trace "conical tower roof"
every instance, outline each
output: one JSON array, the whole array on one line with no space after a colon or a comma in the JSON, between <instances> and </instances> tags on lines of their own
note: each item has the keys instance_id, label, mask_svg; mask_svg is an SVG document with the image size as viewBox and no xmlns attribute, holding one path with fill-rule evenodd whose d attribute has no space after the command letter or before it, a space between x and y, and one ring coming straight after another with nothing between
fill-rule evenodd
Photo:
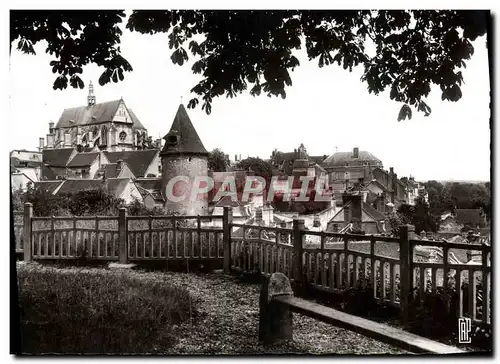
<instances>
[{"instance_id":1,"label":"conical tower roof","mask_svg":"<svg viewBox=\"0 0 500 364\"><path fill-rule=\"evenodd\" d=\"M209 155L198 135L191 121L183 104L180 104L171 127L169 133L164 136L166 143L160 155L180 155L184 154Z\"/></svg>"}]
</instances>

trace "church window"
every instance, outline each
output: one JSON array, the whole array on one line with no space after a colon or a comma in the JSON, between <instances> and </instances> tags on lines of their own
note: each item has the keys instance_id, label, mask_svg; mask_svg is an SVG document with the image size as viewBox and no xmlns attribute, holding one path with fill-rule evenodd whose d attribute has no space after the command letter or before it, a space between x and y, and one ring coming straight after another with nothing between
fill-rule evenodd
<instances>
[{"instance_id":1,"label":"church window","mask_svg":"<svg viewBox=\"0 0 500 364\"><path fill-rule=\"evenodd\" d=\"M127 135L126 132L122 131L119 135L119 138L121 142L125 141Z\"/></svg>"}]
</instances>

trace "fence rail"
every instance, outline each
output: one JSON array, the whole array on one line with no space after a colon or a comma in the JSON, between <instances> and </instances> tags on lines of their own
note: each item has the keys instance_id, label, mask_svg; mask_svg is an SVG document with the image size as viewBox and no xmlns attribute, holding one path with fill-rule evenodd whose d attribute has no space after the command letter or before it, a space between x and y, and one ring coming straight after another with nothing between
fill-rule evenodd
<instances>
[{"instance_id":1,"label":"fence rail","mask_svg":"<svg viewBox=\"0 0 500 364\"><path fill-rule=\"evenodd\" d=\"M222 216L127 216L125 209L120 209L119 217L33 217L32 206L27 203L24 212L14 212L14 227L16 238L16 252L23 253L25 261L51 259L94 259L124 263L138 261L202 259L223 262L224 271L228 274L231 270L258 271L267 274L281 272L300 285L308 285L317 290L338 293L361 286L370 289L377 300L400 308L403 322L407 321L410 301L422 303L426 293L449 289L456 294L456 309L459 316L467 316L477 322L491 326L491 246L484 244L478 245L441 241L408 239L412 226L402 226L399 237L309 231L305 229L303 220L294 220L292 229L232 223L232 210L225 208ZM474 250L482 257L478 264L463 264L455 256L462 256L465 249L469 258ZM222 228L214 228L210 223L222 219Z\"/></svg>"}]
</instances>

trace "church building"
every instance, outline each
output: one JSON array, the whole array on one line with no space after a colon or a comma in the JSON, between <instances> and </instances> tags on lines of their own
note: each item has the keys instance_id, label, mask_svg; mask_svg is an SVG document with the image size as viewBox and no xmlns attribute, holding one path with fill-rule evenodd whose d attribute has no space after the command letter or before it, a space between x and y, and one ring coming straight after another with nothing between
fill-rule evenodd
<instances>
[{"instance_id":1,"label":"church building","mask_svg":"<svg viewBox=\"0 0 500 364\"><path fill-rule=\"evenodd\" d=\"M122 151L142 150L149 139L147 131L133 111L127 107L123 99L115 100L101 103L97 103L91 81L86 105L77 107L64 109L56 125L53 122L49 123L49 133L46 137L47 143L44 149L76 148L79 152L95 150L104 150L109 152Z\"/></svg>"}]
</instances>

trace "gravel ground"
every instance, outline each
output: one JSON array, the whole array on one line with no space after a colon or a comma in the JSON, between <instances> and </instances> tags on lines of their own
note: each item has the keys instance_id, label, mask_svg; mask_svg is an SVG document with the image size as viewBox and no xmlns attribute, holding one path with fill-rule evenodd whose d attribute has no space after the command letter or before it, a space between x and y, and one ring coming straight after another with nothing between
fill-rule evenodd
<instances>
[{"instance_id":1,"label":"gravel ground","mask_svg":"<svg viewBox=\"0 0 500 364\"><path fill-rule=\"evenodd\" d=\"M164 277L171 283L186 286L193 295L193 305L198 313L191 322L178 327L179 333L179 341L169 354L287 354L295 353L306 354L405 354L405 351L347 330L323 323L311 318L294 313L293 320L294 340L269 347L264 347L258 344L259 298L259 285L241 283L236 278L215 274L209 274L201 275L164 273Z\"/></svg>"},{"instance_id":2,"label":"gravel ground","mask_svg":"<svg viewBox=\"0 0 500 364\"><path fill-rule=\"evenodd\" d=\"M227 355L286 354L301 354L330 355L334 354L355 355L408 354L405 351L361 335L294 313L293 320L294 340L267 347L258 344L259 303L259 285L240 282L237 278L216 274L194 274L163 272L149 272L126 270L127 273L140 280L153 281L163 281L176 285L185 287L191 292L193 312L191 320L174 328L179 341L167 352L156 351L156 354L185 355L208 355L212 354ZM82 271L116 273L112 271L99 268L80 269ZM61 273L74 273L74 269L60 269ZM33 269L45 269L37 264L32 264ZM120 268L120 273L125 272Z\"/></svg>"}]
</instances>

